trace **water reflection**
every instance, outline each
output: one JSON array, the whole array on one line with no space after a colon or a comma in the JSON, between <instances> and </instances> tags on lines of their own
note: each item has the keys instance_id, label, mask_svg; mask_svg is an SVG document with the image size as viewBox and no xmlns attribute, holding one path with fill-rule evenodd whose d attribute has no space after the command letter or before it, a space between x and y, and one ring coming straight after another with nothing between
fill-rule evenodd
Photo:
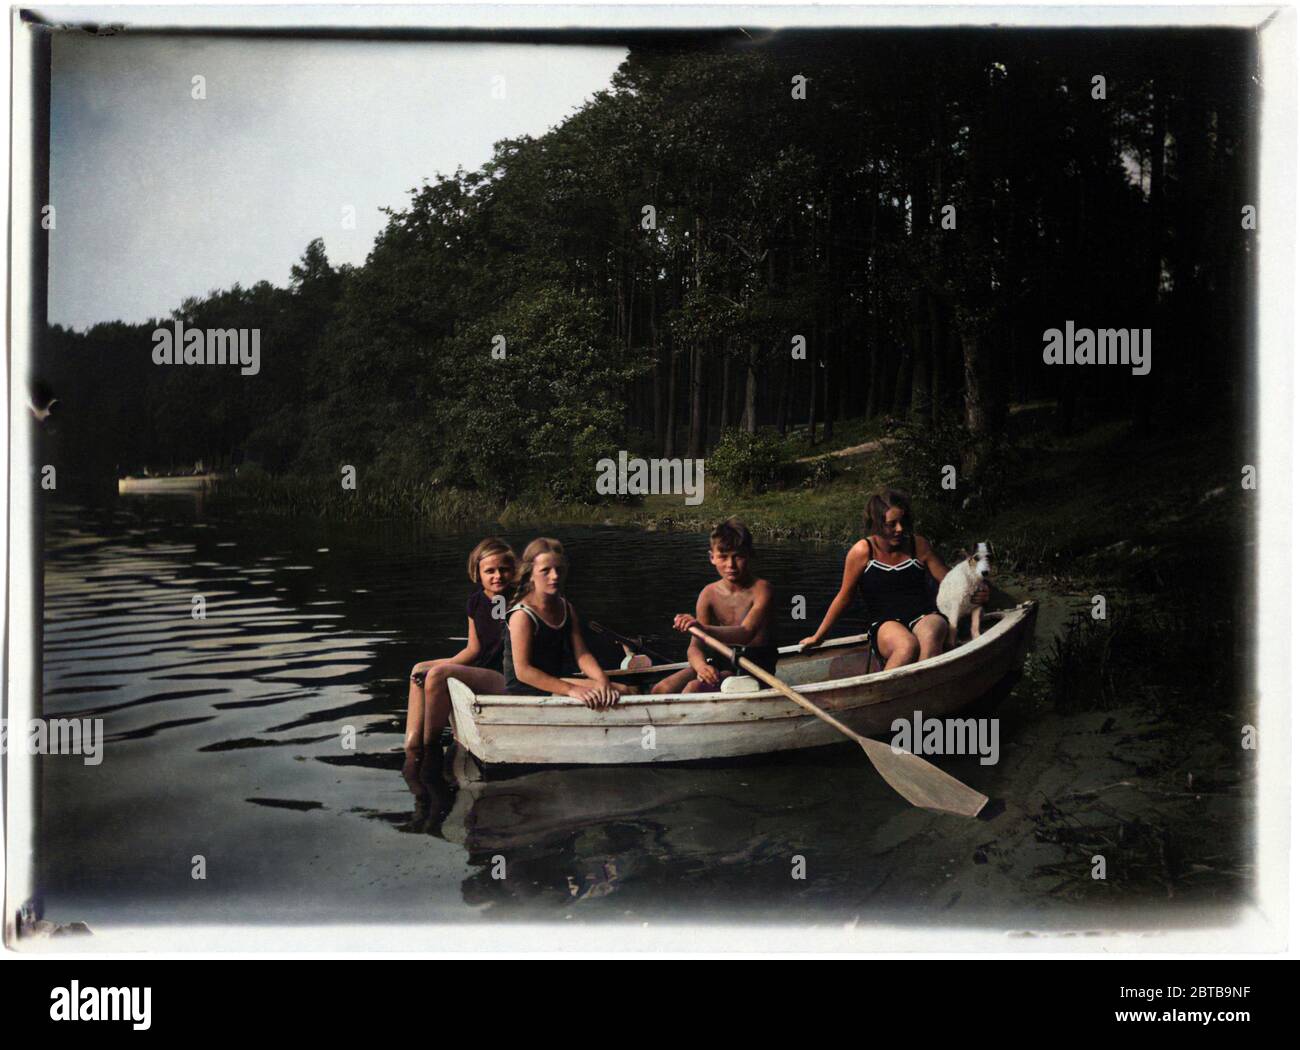
<instances>
[{"instance_id":1,"label":"water reflection","mask_svg":"<svg viewBox=\"0 0 1300 1050\"><path fill-rule=\"evenodd\" d=\"M707 898L730 891L709 873L762 862L766 850L785 849L771 832L788 814L824 806L838 781L865 779L860 770L819 759L797 776L768 771L639 769L544 771L495 782L403 769L402 738L406 671L417 659L449 653L464 630L464 554L481 533L442 537L405 526L259 523L222 519L185 501L140 500L101 508L52 507L47 521L44 679L47 716L103 718L106 758L99 768L50 760L45 764L44 886L52 915L100 921L126 914L226 921L233 910L250 921L471 919L488 910L639 900L647 908L678 879L695 880ZM570 596L583 615L628 633L658 634L680 654L685 646L665 628L712 576L704 536L587 528L554 530L573 553ZM838 582L840 551L802 545L762 545L761 568L775 583L784 609L800 593L812 609L826 602ZM190 880L189 858L200 853L211 860L206 886ZM493 879L490 859L504 852L519 879ZM798 637L806 625L790 621L781 641ZM531 538L531 530L506 535L518 547Z\"/></svg>"}]
</instances>

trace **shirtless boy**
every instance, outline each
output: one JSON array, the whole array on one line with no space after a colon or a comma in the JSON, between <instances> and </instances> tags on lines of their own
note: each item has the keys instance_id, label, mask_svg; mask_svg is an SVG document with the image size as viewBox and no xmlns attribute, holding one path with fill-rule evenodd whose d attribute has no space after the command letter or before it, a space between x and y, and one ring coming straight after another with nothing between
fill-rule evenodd
<instances>
[{"instance_id":1,"label":"shirtless boy","mask_svg":"<svg viewBox=\"0 0 1300 1050\"><path fill-rule=\"evenodd\" d=\"M775 670L778 648L769 641L772 606L772 590L768 582L752 575L753 542L749 530L737 518L731 518L715 527L710 536L710 560L721 578L702 590L697 600L695 615L679 614L674 619L674 628L687 633L693 625L729 645L745 647L744 655L766 670ZM658 694L718 691L722 680L734 673L727 661L693 637L687 652L689 667L665 678L654 686L652 692Z\"/></svg>"}]
</instances>

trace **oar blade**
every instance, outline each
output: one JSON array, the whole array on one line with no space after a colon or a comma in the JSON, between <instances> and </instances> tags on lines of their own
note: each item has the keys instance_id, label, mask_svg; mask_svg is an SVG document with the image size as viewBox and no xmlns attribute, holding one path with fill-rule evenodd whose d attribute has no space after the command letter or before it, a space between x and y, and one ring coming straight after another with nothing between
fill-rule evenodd
<instances>
[{"instance_id":1,"label":"oar blade","mask_svg":"<svg viewBox=\"0 0 1300 1050\"><path fill-rule=\"evenodd\" d=\"M895 752L890 745L867 738L858 738L861 746L882 778L910 803L919 807L969 817L977 817L989 800L986 796L908 751Z\"/></svg>"}]
</instances>

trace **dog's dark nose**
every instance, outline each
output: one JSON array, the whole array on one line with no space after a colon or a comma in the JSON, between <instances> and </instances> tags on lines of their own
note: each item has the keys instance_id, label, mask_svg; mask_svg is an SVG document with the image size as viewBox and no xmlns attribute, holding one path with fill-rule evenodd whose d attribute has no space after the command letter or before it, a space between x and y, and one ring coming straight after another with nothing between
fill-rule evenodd
<instances>
[{"instance_id":1,"label":"dog's dark nose","mask_svg":"<svg viewBox=\"0 0 1300 1050\"><path fill-rule=\"evenodd\" d=\"M980 572L981 577L987 577L989 574L987 570Z\"/></svg>"}]
</instances>

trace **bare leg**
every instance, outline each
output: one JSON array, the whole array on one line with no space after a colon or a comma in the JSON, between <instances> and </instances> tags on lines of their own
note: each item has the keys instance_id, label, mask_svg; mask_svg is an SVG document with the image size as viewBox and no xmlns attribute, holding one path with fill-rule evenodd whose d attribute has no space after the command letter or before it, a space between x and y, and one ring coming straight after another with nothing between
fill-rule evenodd
<instances>
[{"instance_id":1,"label":"bare leg","mask_svg":"<svg viewBox=\"0 0 1300 1050\"><path fill-rule=\"evenodd\" d=\"M498 694L505 692L505 679L500 673L490 669L444 661L429 671L425 679L424 689L423 744L428 749L437 743L450 718L451 700L447 682L449 678L455 678L469 686L475 693Z\"/></svg>"},{"instance_id":2,"label":"bare leg","mask_svg":"<svg viewBox=\"0 0 1300 1050\"><path fill-rule=\"evenodd\" d=\"M915 625L913 632L919 644L919 660L925 660L942 653L946 646L950 625L942 615L935 613L924 617Z\"/></svg>"},{"instance_id":3,"label":"bare leg","mask_svg":"<svg viewBox=\"0 0 1300 1050\"><path fill-rule=\"evenodd\" d=\"M608 684L622 695L627 695L636 694L640 691L634 686L629 683L625 683L611 680ZM561 680L572 684L589 687L591 686L591 680L585 677L566 677Z\"/></svg>"},{"instance_id":4,"label":"bare leg","mask_svg":"<svg viewBox=\"0 0 1300 1050\"><path fill-rule=\"evenodd\" d=\"M662 679L653 686L650 693L659 695L668 694L677 694L685 691L687 685L695 679L696 675L693 668L688 668L675 672Z\"/></svg>"},{"instance_id":5,"label":"bare leg","mask_svg":"<svg viewBox=\"0 0 1300 1050\"><path fill-rule=\"evenodd\" d=\"M404 743L404 748L408 751L419 750L423 738L422 731L424 704L424 691L422 686L408 679L408 707ZM430 660L417 663L412 668L411 674L426 672L440 661Z\"/></svg>"},{"instance_id":6,"label":"bare leg","mask_svg":"<svg viewBox=\"0 0 1300 1050\"><path fill-rule=\"evenodd\" d=\"M920 654L920 644L916 636L904 625L896 621L887 621L877 630L876 645L885 660L884 670L888 670L915 662Z\"/></svg>"}]
</instances>

